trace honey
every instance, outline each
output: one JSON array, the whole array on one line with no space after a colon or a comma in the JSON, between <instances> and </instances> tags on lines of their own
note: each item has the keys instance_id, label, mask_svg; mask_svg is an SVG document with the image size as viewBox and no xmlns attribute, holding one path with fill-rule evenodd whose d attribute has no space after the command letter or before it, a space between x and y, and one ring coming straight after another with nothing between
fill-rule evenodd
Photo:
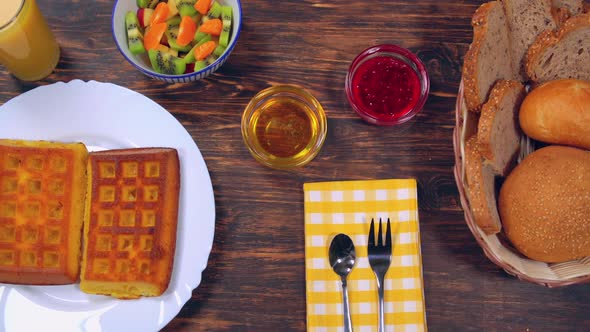
<instances>
[{"instance_id":1,"label":"honey","mask_svg":"<svg viewBox=\"0 0 590 332\"><path fill-rule=\"evenodd\" d=\"M312 136L317 134L317 130L313 130L317 125L317 121L313 116L312 110L304 104L298 101L283 97L281 97L271 101L255 110L253 116L253 125L257 140L261 147L270 154L277 157L284 158L292 157L309 149L309 144L312 140Z\"/></svg>"},{"instance_id":2,"label":"honey","mask_svg":"<svg viewBox=\"0 0 590 332\"><path fill-rule=\"evenodd\" d=\"M296 166L301 166L312 160L318 152L323 143L327 132L325 115L321 106L313 96L299 88L291 86L276 86L262 91L252 99L244 112L242 120L242 132L244 140L251 153L257 160L266 165L275 168L290 168Z\"/></svg>"}]
</instances>

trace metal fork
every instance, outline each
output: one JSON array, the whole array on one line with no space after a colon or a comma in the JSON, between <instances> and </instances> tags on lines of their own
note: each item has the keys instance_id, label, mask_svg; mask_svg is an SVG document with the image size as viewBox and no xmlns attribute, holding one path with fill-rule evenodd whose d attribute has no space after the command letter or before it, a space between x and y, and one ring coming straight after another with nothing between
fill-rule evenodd
<instances>
[{"instance_id":1,"label":"metal fork","mask_svg":"<svg viewBox=\"0 0 590 332\"><path fill-rule=\"evenodd\" d=\"M381 217L379 221L378 238L377 245L375 245L374 223L374 219L371 220L370 229L368 239L368 255L369 263L375 275L377 280L379 303L378 309L379 311L379 332L384 332L384 277L391 263L392 247L391 230L390 221L388 217L385 239L385 244L383 244L382 235L382 230Z\"/></svg>"}]
</instances>

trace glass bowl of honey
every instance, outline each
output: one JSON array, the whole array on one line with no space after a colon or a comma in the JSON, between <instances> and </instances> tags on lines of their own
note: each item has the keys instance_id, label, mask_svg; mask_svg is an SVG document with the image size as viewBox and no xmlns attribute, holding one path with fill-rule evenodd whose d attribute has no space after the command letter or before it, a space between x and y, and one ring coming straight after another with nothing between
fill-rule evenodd
<instances>
[{"instance_id":1,"label":"glass bowl of honey","mask_svg":"<svg viewBox=\"0 0 590 332\"><path fill-rule=\"evenodd\" d=\"M424 65L418 57L408 50L398 46L389 44L382 44L365 49L354 59L349 68L346 79L345 86L346 95L351 106L362 119L369 123L379 125L393 125L405 123L421 111L426 101L429 91L429 78Z\"/></svg>"},{"instance_id":2,"label":"glass bowl of honey","mask_svg":"<svg viewBox=\"0 0 590 332\"><path fill-rule=\"evenodd\" d=\"M278 85L264 89L254 96L243 112L241 124L242 137L247 147L254 158L262 164L275 169L289 169L306 165L318 154L324 142L327 132L327 120L323 108L316 98L304 89L293 85Z\"/></svg>"}]
</instances>

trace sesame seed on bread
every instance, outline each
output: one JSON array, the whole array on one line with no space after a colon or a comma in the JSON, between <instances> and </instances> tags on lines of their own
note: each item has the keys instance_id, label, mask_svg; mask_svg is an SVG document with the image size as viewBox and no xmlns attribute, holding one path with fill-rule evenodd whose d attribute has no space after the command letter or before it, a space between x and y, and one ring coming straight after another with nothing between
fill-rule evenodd
<instances>
[{"instance_id":1,"label":"sesame seed on bread","mask_svg":"<svg viewBox=\"0 0 590 332\"><path fill-rule=\"evenodd\" d=\"M584 11L584 0L552 0L552 14L558 26L564 23L567 19L571 17L579 14Z\"/></svg>"},{"instance_id":2,"label":"sesame seed on bread","mask_svg":"<svg viewBox=\"0 0 590 332\"><path fill-rule=\"evenodd\" d=\"M473 40L464 60L463 72L464 94L467 107L470 111L479 112L482 104L487 100L489 92L496 81L500 79L519 79L518 72L512 62L508 24L501 1L491 1L481 5L472 16L472 23L474 34Z\"/></svg>"},{"instance_id":3,"label":"sesame seed on bread","mask_svg":"<svg viewBox=\"0 0 590 332\"><path fill-rule=\"evenodd\" d=\"M510 174L501 187L499 198L499 209L505 234L518 251L534 260L551 263L557 263L581 258L590 255L590 152L576 148L561 146L549 146L540 149L527 156Z\"/></svg>"},{"instance_id":4,"label":"sesame seed on bread","mask_svg":"<svg viewBox=\"0 0 590 332\"><path fill-rule=\"evenodd\" d=\"M512 57L514 64L519 72L521 82L526 80L526 75L524 67L526 52L537 36L542 31L555 29L557 25L552 15L552 5L551 0L503 0L503 3L509 27L509 35L511 46Z\"/></svg>"},{"instance_id":5,"label":"sesame seed on bread","mask_svg":"<svg viewBox=\"0 0 590 332\"><path fill-rule=\"evenodd\" d=\"M465 173L467 185L466 190L473 217L476 223L484 233L488 235L498 233L501 228L501 224L496 204L495 173L491 165L485 162L480 152L476 136L472 136L465 144Z\"/></svg>"},{"instance_id":6,"label":"sesame seed on bread","mask_svg":"<svg viewBox=\"0 0 590 332\"><path fill-rule=\"evenodd\" d=\"M525 65L527 74L536 84L558 79L571 78L586 80L590 80L590 13L574 16L569 19L556 31L546 30L539 35L528 51Z\"/></svg>"}]
</instances>

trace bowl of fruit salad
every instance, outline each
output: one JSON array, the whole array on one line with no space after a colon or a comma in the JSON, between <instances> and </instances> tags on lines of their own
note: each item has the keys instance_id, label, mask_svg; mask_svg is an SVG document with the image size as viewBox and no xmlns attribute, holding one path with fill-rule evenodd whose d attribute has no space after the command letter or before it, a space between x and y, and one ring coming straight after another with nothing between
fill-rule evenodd
<instances>
[{"instance_id":1,"label":"bowl of fruit salad","mask_svg":"<svg viewBox=\"0 0 590 332\"><path fill-rule=\"evenodd\" d=\"M117 46L122 55L135 67L147 76L171 83L191 82L206 77L217 70L228 58L236 44L241 30L242 13L240 0L116 0L113 8L112 21L112 32Z\"/></svg>"}]
</instances>

